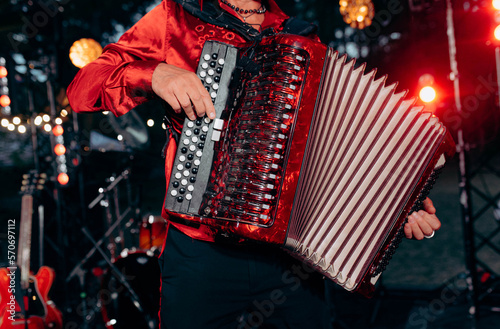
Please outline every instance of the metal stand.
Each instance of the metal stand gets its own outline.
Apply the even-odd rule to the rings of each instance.
[[[464,237],[466,261],[468,315],[471,322],[471,328],[476,328],[476,311],[477,297],[476,293],[477,287],[477,269],[473,239],[473,230],[471,202],[468,169],[468,146],[464,139],[462,126],[457,133],[457,151],[459,158],[459,193],[464,231]],[[446,0],[446,10],[447,32],[449,48],[450,66],[451,71],[450,76],[454,86],[455,105],[458,114],[462,113],[462,107],[460,93],[458,66],[456,56],[456,46],[453,16],[452,0]]]

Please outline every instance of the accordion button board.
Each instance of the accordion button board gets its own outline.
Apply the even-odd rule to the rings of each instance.
[[[198,75],[211,97],[216,111],[216,118],[212,120],[206,117],[191,120],[186,117],[179,140],[178,147],[172,170],[169,186],[165,202],[167,208],[180,213],[198,213],[203,195],[192,194],[194,190],[204,191],[209,178],[210,166],[199,166],[203,163],[208,163],[212,161],[214,145],[220,138],[224,123],[221,117],[226,105],[232,74],[236,64],[238,49],[232,46],[214,41],[205,43],[197,70]]]

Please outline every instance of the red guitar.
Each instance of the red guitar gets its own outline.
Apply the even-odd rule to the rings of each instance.
[[[48,296],[49,291],[54,280],[55,272],[50,268],[43,265],[35,276],[30,273],[30,256],[33,203],[33,194],[37,186],[43,185],[43,180],[39,178],[37,174],[30,172],[23,181],[23,191],[20,226],[20,235],[16,237],[18,244],[17,267],[0,268],[0,329],[43,329],[47,328],[62,329],[62,315]],[[9,220],[9,230],[14,232],[15,220]],[[14,255],[9,254],[9,261],[14,259]]]

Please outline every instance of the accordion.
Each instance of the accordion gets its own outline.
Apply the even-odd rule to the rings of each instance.
[[[323,44],[295,35],[277,34],[247,47],[235,47],[219,41],[206,41],[196,72],[213,98],[217,119],[199,118],[193,121],[186,119],[180,138],[165,201],[165,207],[172,220],[193,226],[205,224],[212,229],[215,237],[240,240],[253,240],[279,245],[347,290],[356,291],[369,296],[404,234],[403,229],[408,214],[420,208],[436,177],[448,158],[454,154],[454,143],[448,131],[435,116],[414,105],[414,100],[405,99],[405,92],[396,92],[396,84],[386,86],[384,77],[375,79],[375,70],[365,74],[365,65],[355,67],[355,60],[350,61]]]

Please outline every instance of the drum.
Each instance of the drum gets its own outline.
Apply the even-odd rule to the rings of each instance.
[[[120,255],[120,257],[115,260],[114,265],[124,278],[138,297],[138,301],[144,312],[140,312],[133,302],[134,300],[126,287],[112,272],[113,272],[109,267],[103,277],[100,296],[102,315],[107,329],[141,329],[158,328],[158,317],[160,294],[160,284],[161,276],[157,258],[152,251],[138,251],[125,249]]]
[[[160,216],[156,216],[150,215],[144,218],[139,231],[139,248],[145,250],[161,250],[165,238],[166,232],[167,224],[165,220]]]

